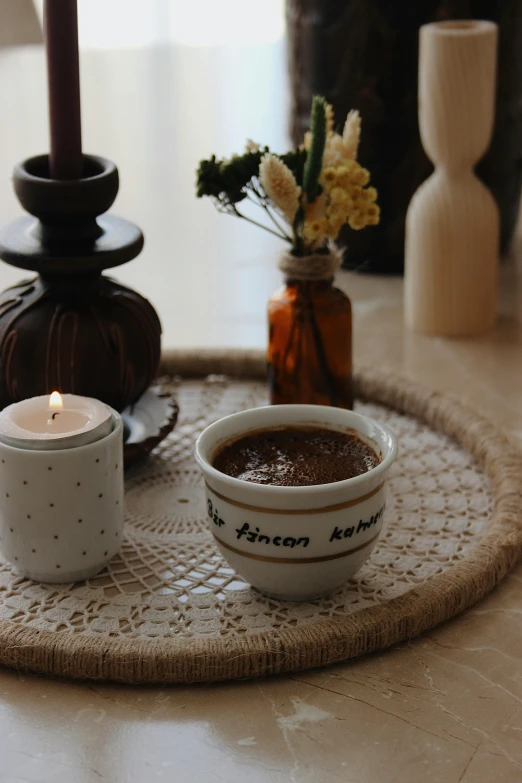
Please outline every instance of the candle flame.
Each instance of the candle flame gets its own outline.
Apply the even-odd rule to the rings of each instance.
[[[50,395],[49,402],[49,408],[52,409],[58,410],[63,408],[63,402],[62,397],[59,392],[55,391]]]

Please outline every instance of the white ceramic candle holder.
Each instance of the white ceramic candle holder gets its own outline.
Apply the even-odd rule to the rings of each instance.
[[[19,448],[0,442],[0,550],[3,556],[22,575],[36,581],[52,583],[80,581],[95,576],[120,549],[123,527],[123,425],[120,415],[113,411],[114,426],[110,434],[94,442],[74,448],[39,450]]]

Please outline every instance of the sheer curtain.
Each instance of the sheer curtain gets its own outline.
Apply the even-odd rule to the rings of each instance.
[[[233,44],[250,44],[275,42],[281,38],[284,30],[283,13],[284,0],[78,0],[81,45],[85,48],[128,48],[175,43],[191,46],[211,46]],[[42,16],[43,0],[34,0],[38,13]]]

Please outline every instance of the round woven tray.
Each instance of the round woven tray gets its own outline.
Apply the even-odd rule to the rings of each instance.
[[[522,553],[522,462],[519,454],[495,426],[450,397],[435,393],[392,375],[365,370],[357,375],[358,409],[387,423],[399,436],[400,456],[391,473],[387,522],[377,548],[360,572],[337,594],[313,603],[295,604],[267,599],[246,586],[220,558],[207,527],[202,482],[191,455],[196,435],[211,421],[233,411],[265,403],[264,359],[259,353],[173,353],[163,357],[161,385],[178,396],[181,412],[178,426],[148,462],[128,475],[126,494],[126,537],[121,553],[101,576],[80,585],[38,585],[22,579],[0,560],[0,663],[42,673],[78,678],[109,679],[133,683],[180,683],[254,677],[321,666],[385,648],[411,638],[469,607],[494,588]]]

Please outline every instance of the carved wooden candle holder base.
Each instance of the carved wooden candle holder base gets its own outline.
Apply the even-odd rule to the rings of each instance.
[[[23,207],[32,215],[19,218],[0,231],[0,257],[11,265],[38,272],[38,276],[6,290],[0,296],[0,408],[18,400],[58,390],[98,398],[120,411],[140,398],[155,377],[160,357],[161,324],[152,305],[138,293],[101,274],[103,270],[123,264],[137,256],[143,247],[143,235],[135,225],[121,218],[106,214],[118,193],[119,181],[116,165],[104,158],[84,155],[84,177],[76,180],[54,180],[50,178],[48,155],[42,155],[24,161],[14,169],[14,189]]]

